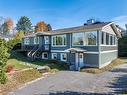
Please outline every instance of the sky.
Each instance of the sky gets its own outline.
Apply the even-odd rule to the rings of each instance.
[[[127,0],[0,0],[0,16],[7,17],[8,17],[14,20],[15,23],[15,25],[21,16],[25,16],[29,17],[33,25],[40,21],[45,21],[47,24],[50,23],[53,29],[57,29],[71,27],[83,25],[88,19],[93,18],[102,21],[113,21],[120,25],[120,26],[124,28],[125,23],[127,23]]]

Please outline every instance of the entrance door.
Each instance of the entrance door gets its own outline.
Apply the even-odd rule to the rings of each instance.
[[[82,67],[84,63],[83,62],[83,53],[76,53],[76,63],[75,64],[76,70],[80,70],[80,67]]]

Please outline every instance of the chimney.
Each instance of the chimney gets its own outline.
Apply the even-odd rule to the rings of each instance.
[[[95,19],[89,19],[88,21],[87,19],[87,24],[91,24],[95,23]]]

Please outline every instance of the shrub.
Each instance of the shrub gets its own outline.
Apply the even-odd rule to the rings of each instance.
[[[5,84],[7,81],[7,77],[4,71],[1,70],[0,73],[0,82],[1,84]]]
[[[5,68],[5,72],[7,72],[7,73],[12,71],[14,67],[14,65],[7,65]]]
[[[59,64],[60,62],[56,60],[51,60],[51,63],[55,64]]]
[[[51,69],[50,71],[51,73],[55,73],[59,71],[58,69]]]

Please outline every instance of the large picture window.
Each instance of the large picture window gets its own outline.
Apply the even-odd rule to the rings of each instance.
[[[97,32],[85,32],[86,37],[88,37],[87,40],[88,38],[88,43],[87,41],[86,45],[96,45],[97,43]]]
[[[73,40],[72,38],[72,44],[75,45],[87,46],[88,45],[96,45],[97,43],[97,32],[95,31],[91,32],[83,32],[77,33],[73,33],[72,36]]]
[[[54,35],[56,36],[52,36],[52,45],[55,46],[65,46],[67,43],[66,35]]]
[[[83,42],[84,34],[83,32],[80,33],[73,33],[73,45],[83,45],[84,43],[83,44],[84,40]]]

